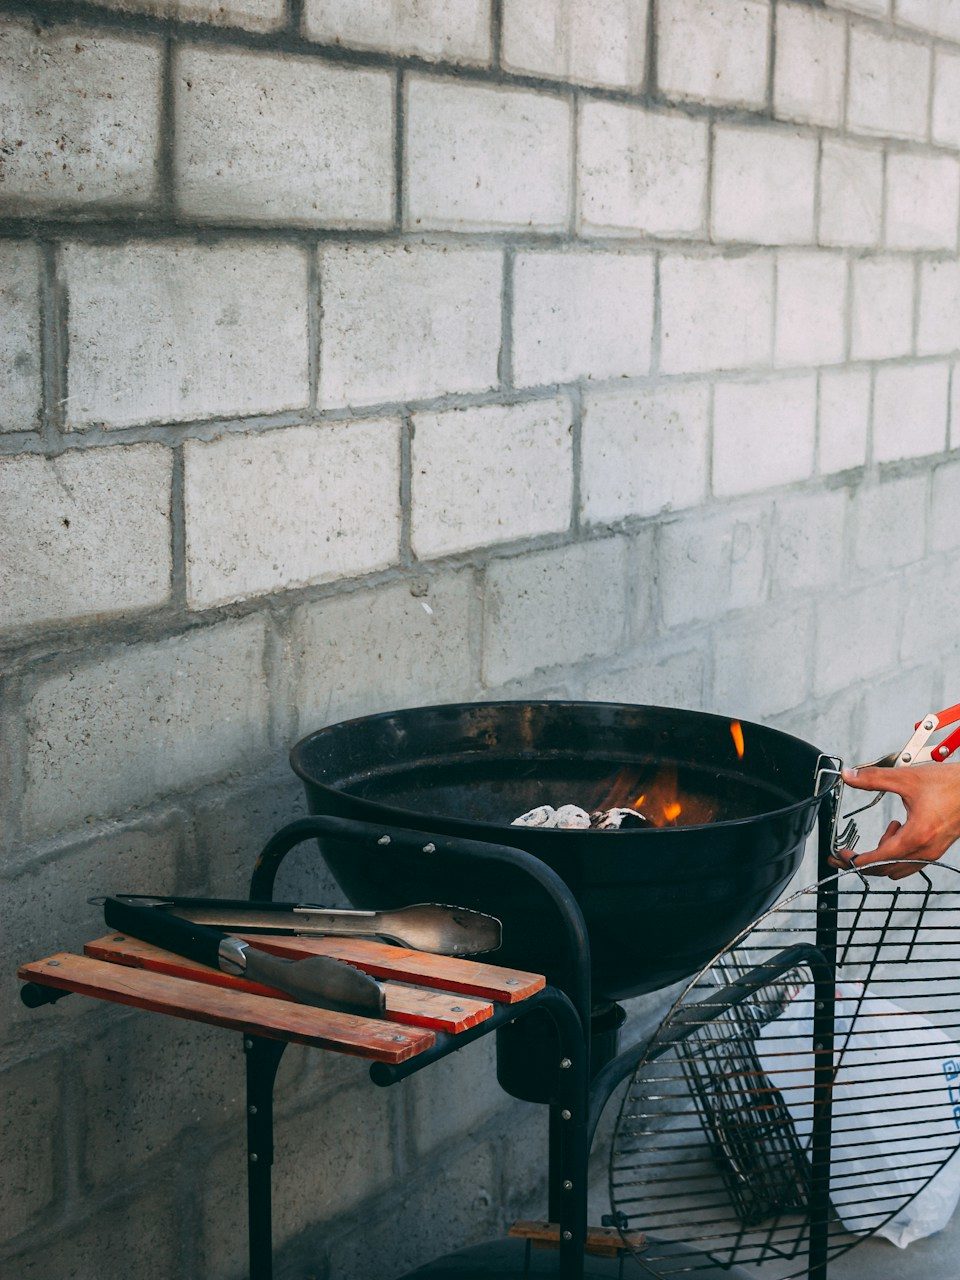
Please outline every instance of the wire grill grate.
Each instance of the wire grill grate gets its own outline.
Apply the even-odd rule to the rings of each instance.
[[[960,873],[942,863],[918,865],[919,875],[895,883],[846,871],[787,899],[756,923],[691,982],[645,1049],[621,1106],[610,1159],[611,1206],[624,1231],[644,1231],[652,1241],[636,1259],[649,1274],[666,1278],[736,1264],[763,1280],[806,1278],[812,1236],[824,1259],[837,1257],[871,1233],[904,1234],[921,1208],[926,1218],[949,1212],[949,1199],[932,1193],[946,1190],[946,1174],[930,1186],[960,1144]],[[699,1259],[670,1257],[657,1242],[685,1243],[699,1251]]]

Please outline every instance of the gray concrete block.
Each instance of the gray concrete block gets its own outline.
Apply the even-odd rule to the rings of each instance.
[[[749,0],[733,5],[711,5],[699,0],[666,0],[657,11],[658,60],[657,70],[659,90],[670,96],[720,105],[759,107],[766,101],[770,14],[770,7],[761,0]]]
[[[811,681],[811,656],[814,632],[812,611],[808,606],[767,611],[718,628],[715,641],[714,708],[721,713],[762,722],[774,714],[799,706],[809,697]]]
[[[457,79],[410,77],[406,82],[405,141],[406,225],[414,229],[501,230],[534,228],[561,232],[569,222],[571,171],[571,104],[562,98],[511,87],[467,83]]]
[[[549,0],[506,0],[503,7],[502,64],[510,70],[598,86],[639,90],[644,81],[644,58],[648,16],[646,0],[610,0],[601,7],[588,0],[574,0],[559,12]]]
[[[8,241],[0,244],[0,432],[32,430],[38,426],[41,391],[39,339],[40,322],[39,311],[39,254],[36,246],[28,242]]]
[[[587,682],[585,692],[588,699],[697,709],[703,706],[706,669],[706,656],[703,649],[697,648],[679,652],[662,654],[642,648],[625,659],[619,659],[606,670],[591,677]]]
[[[272,413],[303,407],[308,403],[307,257],[298,246],[228,241],[206,246],[177,241],[133,242],[120,245],[71,244],[63,249],[63,275],[69,295],[69,395],[65,413],[70,429],[101,425],[111,428],[147,422]]]
[[[0,205],[6,213],[83,206],[102,203],[143,207],[156,198],[160,132],[162,49],[159,39],[117,38],[87,30],[44,29],[31,23],[7,22],[0,31],[0,116],[5,124]]]
[[[876,577],[866,588],[848,591],[840,599],[831,595],[820,602],[817,631],[815,689],[818,694],[837,692],[864,679],[879,676],[894,665],[897,657],[901,618],[901,590],[897,579]]]
[[[694,237],[703,232],[706,217],[709,134],[706,122],[678,115],[650,112],[632,105],[584,101],[578,114],[578,206],[581,230],[589,234],[614,235],[648,234],[669,237]]]
[[[185,46],[177,54],[173,79],[175,103],[175,179],[177,199],[183,214],[218,220],[265,220],[340,227],[384,227],[393,221],[394,76],[389,71],[329,66],[312,59]]]
[[[305,33],[313,39],[354,48],[374,50],[435,60],[470,63],[488,62],[491,51],[491,29],[488,0],[386,0],[306,0],[303,24]]]
[[[480,546],[564,531],[571,525],[573,487],[573,432],[569,400],[557,399],[510,406],[491,406],[415,415],[412,451],[411,539],[414,555],[423,560]]]
[[[55,1202],[64,1190],[64,1117],[60,1111],[63,1085],[59,1055],[47,1055],[26,1061],[0,1075],[0,1095],[5,1100],[0,1112],[0,1194],[4,1208],[0,1224],[0,1247],[53,1216]]]
[[[266,841],[281,827],[304,815],[306,806],[301,784],[278,753],[275,769],[249,782],[209,790],[187,801],[189,851],[186,870],[191,877],[191,890],[200,894],[224,897],[246,897],[255,861]],[[318,865],[313,844],[290,854],[282,867],[275,897],[298,896],[303,890],[315,895],[328,890],[328,881],[321,868],[311,875],[309,867]]]
[[[164,18],[173,18],[183,22],[208,23],[215,26],[238,27],[242,29],[257,32],[273,31],[285,24],[287,16],[283,0],[100,0],[101,4],[111,8],[133,13],[144,13]]]
[[[208,1142],[210,1130],[236,1120],[242,1113],[244,1094],[244,1068],[240,1037],[224,1035],[223,1030],[139,1011],[110,1027],[76,1055],[70,1069],[79,1072],[84,1100],[84,1138],[81,1155],[83,1176],[88,1187],[109,1184],[133,1176],[153,1163],[155,1180],[164,1176],[155,1163],[159,1156],[176,1144],[185,1130],[197,1130],[187,1144]]]
[[[767,563],[771,518],[769,507],[754,505],[703,515],[698,514],[671,522],[662,528],[660,540],[659,591],[663,621],[667,627],[676,627],[721,616],[729,611],[751,607],[761,603],[767,592]]]
[[[911,563],[923,557],[926,540],[926,511],[928,504],[928,481],[925,474],[887,481],[859,489],[853,507],[855,525],[854,540],[855,564],[869,572],[879,572]]]
[[[487,685],[495,685],[540,669],[575,663],[616,651],[623,633],[626,580],[625,540],[615,538],[568,546],[492,563],[486,571],[483,640],[483,679]]]
[[[286,654],[294,672],[298,733],[305,733],[350,716],[407,706],[468,698],[476,687],[470,637],[477,631],[474,578],[469,570],[412,582],[401,582],[303,606],[293,614]]]
[[[806,493],[784,498],[776,504],[773,543],[773,560],[771,576],[775,594],[789,599],[798,590],[813,589],[839,583],[845,571],[845,530],[850,501],[846,490],[822,493]]]
[[[169,597],[171,568],[170,531],[172,452],[164,446],[148,444],[128,447],[63,453],[52,459],[29,455],[0,458],[0,592],[4,601],[0,624],[5,629],[40,623],[61,623],[98,614],[103,618],[162,604]]]
[[[933,474],[933,484],[930,517],[930,537],[932,549],[937,552],[954,551],[960,548],[960,484],[960,461],[952,461],[938,468]]]
[[[499,251],[413,245],[326,245],[319,254],[322,295],[320,397],[322,405],[371,404],[431,397],[451,392],[485,391],[497,385],[501,318],[502,255]]]
[[[397,419],[291,428],[262,434],[228,434],[211,442],[188,441],[183,451],[188,603],[199,608],[380,570],[397,562],[400,549],[400,428]]]
[[[653,515],[665,510],[697,506],[705,498],[708,484],[709,388],[705,382],[685,386],[663,387],[652,390],[587,391],[584,397],[581,476],[581,508],[584,519],[597,524],[635,516]]]
[[[177,1201],[174,1180],[170,1178],[128,1194],[123,1194],[99,1205],[76,1225],[72,1224],[59,1233],[3,1264],[17,1280],[98,1280],[110,1276],[122,1276],[124,1280],[155,1280],[159,1277],[181,1277],[186,1275],[184,1255],[187,1243],[183,1237],[183,1218]]]
[[[36,681],[25,707],[27,733],[25,827],[36,834],[68,829],[96,817],[106,817],[149,803],[161,795],[257,766],[268,748],[268,694],[264,672],[265,625],[262,616],[192,631],[166,641],[117,648],[98,661],[75,663],[65,671]]]
[[[514,264],[513,343],[513,377],[517,385],[530,386],[585,379],[606,379],[643,375],[650,369],[654,310],[654,261],[649,253],[585,252],[541,252],[519,253]]]
[[[429,1160],[441,1160],[458,1145],[463,1145],[492,1119],[507,1132],[510,1126],[510,1113],[516,1110],[516,1102],[500,1089],[496,1079],[496,1045],[494,1036],[489,1036],[451,1056],[412,1078],[406,1086],[409,1102],[409,1141],[417,1156]]]
[[[386,1190],[395,1176],[391,1135],[391,1114],[401,1101],[396,1090],[379,1090],[367,1081],[280,1119],[275,1123],[274,1204],[274,1244],[277,1249],[297,1235],[357,1208],[364,1200]],[[245,1178],[246,1158],[245,1147],[238,1137],[209,1160],[203,1172],[204,1193],[200,1241],[203,1280],[231,1280],[242,1272],[246,1254],[246,1199],[236,1191]]]
[[[179,887],[183,839],[182,823],[178,815],[166,815],[124,825],[117,824],[58,849],[44,860],[29,867],[4,882],[4,926],[0,933],[0,972],[8,978],[0,984],[0,1025],[22,1027],[32,1021],[34,1030],[40,1030],[43,1013],[29,1012],[19,1001],[19,986],[12,978],[18,965],[64,950],[77,951],[85,942],[105,932],[101,911],[86,902],[88,896],[119,892],[170,892]],[[92,1008],[92,1002],[71,998],[57,1005],[56,1020],[75,1017]]]

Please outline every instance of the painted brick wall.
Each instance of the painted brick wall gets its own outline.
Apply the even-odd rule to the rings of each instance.
[[[958,696],[960,549],[960,6],[939,0],[44,0],[0,0],[0,874],[4,904],[0,943],[0,1270],[28,1280],[121,1273],[130,1280],[233,1280],[243,1268],[240,1051],[230,1037],[79,1002],[28,1015],[11,980],[16,961],[79,943],[96,924],[85,898],[109,889],[241,892],[258,845],[301,806],[284,754],[298,735],[336,717],[431,700],[546,694],[682,704],[764,719],[853,757],[896,744],[914,715]],[[386,1094],[370,1088],[360,1065],[291,1050],[279,1095],[277,1235],[288,1276],[384,1280],[451,1246],[490,1235],[522,1206],[539,1207],[541,1116],[498,1095],[485,1045]],[[337,891],[304,859],[294,885],[333,901]]]

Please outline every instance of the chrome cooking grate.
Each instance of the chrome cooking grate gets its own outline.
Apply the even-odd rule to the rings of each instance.
[[[914,877],[895,883],[846,871],[787,899],[752,926],[689,985],[648,1044],[622,1103],[610,1159],[611,1205],[624,1232],[646,1232],[651,1242],[635,1255],[645,1272],[662,1278],[736,1264],[763,1280],[807,1277],[811,1255],[824,1261],[845,1252],[871,1233],[910,1234],[913,1219],[949,1215],[950,1201],[941,1202],[955,1170],[941,1172],[960,1144],[960,872],[942,863],[924,864]],[[678,1258],[659,1246],[671,1242],[695,1247],[699,1256]]]

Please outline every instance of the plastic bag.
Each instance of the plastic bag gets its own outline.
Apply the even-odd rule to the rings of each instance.
[[[960,1199],[960,1048],[927,1019],[863,989],[860,983],[837,984],[835,1052],[844,1050],[833,1093],[833,1146],[830,1189],[831,1202],[849,1232],[880,1234],[900,1247],[945,1228]],[[769,1081],[780,1090],[807,1155],[812,1127],[814,1072],[813,1035],[814,987],[808,983],[791,1002],[784,1017],[766,1024],[755,1042],[759,1058]]]

